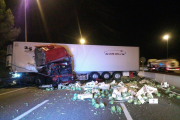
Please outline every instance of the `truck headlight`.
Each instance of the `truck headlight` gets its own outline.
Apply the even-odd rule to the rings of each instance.
[[[13,75],[12,73],[12,78],[18,78],[22,75],[19,73],[14,73]]]

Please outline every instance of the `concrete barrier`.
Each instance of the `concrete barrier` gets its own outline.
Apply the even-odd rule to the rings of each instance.
[[[174,86],[175,86],[175,87],[180,89],[180,76],[169,75],[165,74],[153,73],[140,71],[138,74],[139,76],[143,77],[147,77],[155,79],[157,82],[162,83],[167,82],[169,85]]]

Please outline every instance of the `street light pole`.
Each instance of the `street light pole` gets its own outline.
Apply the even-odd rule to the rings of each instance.
[[[27,26],[26,13],[26,0],[25,1],[25,42],[27,42]]]
[[[169,36],[167,35],[166,35],[163,37],[166,41],[167,39],[167,60],[168,58],[168,40]]]
[[[168,58],[168,37],[167,39],[167,60]]]

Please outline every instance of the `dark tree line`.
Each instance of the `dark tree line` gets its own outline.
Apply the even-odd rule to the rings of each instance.
[[[6,5],[4,0],[0,0],[0,65],[1,63],[0,70],[0,78],[5,77],[7,76],[8,72],[6,66],[5,59],[6,61],[6,56],[7,44],[12,41],[16,40],[19,35],[21,31],[21,29],[19,28],[14,27],[15,25],[14,17],[11,11],[11,10],[6,8]]]

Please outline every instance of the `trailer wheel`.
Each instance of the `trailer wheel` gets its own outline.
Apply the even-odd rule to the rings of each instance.
[[[110,79],[111,76],[109,72],[103,72],[101,76],[103,80],[107,80]]]
[[[42,76],[36,76],[35,79],[35,81],[34,81],[37,86],[39,86],[43,84],[44,84],[45,80],[43,79],[46,79]]]
[[[92,72],[90,75],[90,79],[93,80],[99,79],[100,78],[100,74],[97,72]]]
[[[114,72],[113,75],[113,79],[118,80],[122,79],[121,78],[121,72]]]

